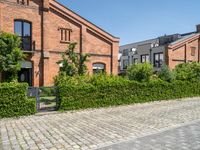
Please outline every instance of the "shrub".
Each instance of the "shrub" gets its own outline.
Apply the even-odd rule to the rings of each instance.
[[[5,80],[9,82],[13,81],[17,81],[17,74],[19,70],[20,72],[21,66],[20,62],[25,58],[25,56],[20,48],[21,40],[17,35],[1,32],[0,33],[0,72],[6,72],[6,78]]]
[[[54,87],[40,87],[40,97],[42,97],[55,96],[56,94],[56,88]]]
[[[151,64],[147,63],[142,63],[138,64],[132,65],[127,68],[127,75],[130,80],[135,80],[140,82],[143,81],[149,81],[151,76],[153,75],[153,66]]]
[[[173,71],[171,71],[167,65],[163,65],[161,68],[161,69],[158,73],[158,77],[162,80],[170,82],[174,80],[175,80],[175,75]]]
[[[191,62],[193,63],[186,63],[180,64],[176,66],[174,71],[175,71],[177,81],[178,80],[194,80],[198,79],[199,81],[200,77],[200,63],[196,62]]]
[[[13,117],[26,115],[30,115],[35,113],[36,112],[36,108],[35,99],[27,99],[27,90],[28,86],[27,84],[11,83],[4,83],[0,84],[0,118],[3,117]]]
[[[80,77],[74,78],[63,77],[62,82],[57,82],[58,84],[60,102],[59,107],[60,110],[69,110],[90,108],[103,107],[117,105],[136,103],[140,103],[159,100],[164,100],[187,97],[200,96],[200,81],[177,81],[167,82],[160,80],[152,80],[148,82],[142,82],[130,81],[119,77],[99,76],[92,77]]]

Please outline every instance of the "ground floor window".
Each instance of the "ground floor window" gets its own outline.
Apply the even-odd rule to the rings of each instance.
[[[128,65],[128,60],[123,60],[123,69],[126,69]]]
[[[138,59],[136,58],[134,58],[133,61],[134,64],[137,64],[138,63]]]
[[[149,62],[149,55],[147,54],[143,55],[141,55],[141,63]]]
[[[97,74],[100,73],[105,72],[105,66],[106,68],[105,64],[101,63],[94,63],[93,66],[93,74]]]
[[[155,53],[154,56],[154,67],[158,67],[158,68],[162,66],[164,57],[163,58],[163,53]]]

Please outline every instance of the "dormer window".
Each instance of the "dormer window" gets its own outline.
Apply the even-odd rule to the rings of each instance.
[[[29,0],[17,0],[17,3],[23,5],[29,5]]]
[[[71,34],[72,30],[71,29],[63,28],[59,28],[60,34],[60,39],[61,37],[60,42],[63,43],[69,43],[71,40]]]

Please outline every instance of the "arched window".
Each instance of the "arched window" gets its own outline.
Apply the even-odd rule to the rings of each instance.
[[[22,42],[21,46],[23,50],[27,51],[31,51],[32,49],[32,26],[30,22],[22,20],[15,20],[14,23],[14,30],[15,34],[16,34],[21,37]]]
[[[105,67],[106,67],[104,63],[94,63],[93,66],[93,74],[102,73],[100,72],[105,72]]]

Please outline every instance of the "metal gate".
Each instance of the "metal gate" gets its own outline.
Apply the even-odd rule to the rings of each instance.
[[[28,90],[28,97],[35,98],[36,100],[36,108],[38,112],[54,111],[57,110],[58,106],[58,104],[57,89],[54,85],[53,87],[29,87]]]

